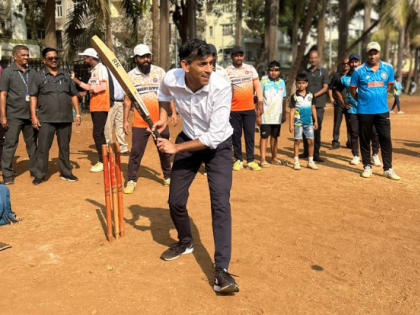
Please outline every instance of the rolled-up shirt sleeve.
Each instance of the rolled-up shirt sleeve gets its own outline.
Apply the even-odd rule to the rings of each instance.
[[[214,105],[209,124],[209,130],[203,134],[198,138],[200,142],[212,149],[216,149],[218,145],[226,139],[225,135],[228,130],[230,130],[230,124],[229,120],[231,108],[232,95],[232,91],[231,86],[226,85],[224,88],[219,91],[218,95],[215,96],[213,101]]]
[[[173,98],[168,86],[168,76],[166,73],[159,87],[157,96],[159,102],[171,102]]]

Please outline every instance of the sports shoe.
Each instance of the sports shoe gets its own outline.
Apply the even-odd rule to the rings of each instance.
[[[232,277],[236,275],[231,274],[225,269],[216,269],[215,272],[214,291],[220,293],[232,293],[239,292],[239,287],[236,282]]]
[[[398,114],[404,114],[404,112],[402,111],[398,111]]]
[[[13,177],[4,177],[4,184],[6,185],[10,185],[14,184],[14,180]]]
[[[254,171],[261,171],[261,167],[259,166],[257,162],[253,161],[248,163],[247,164],[247,168]]]
[[[233,168],[234,171],[238,171],[242,169],[243,169],[243,162],[239,160],[238,160],[234,163]]]
[[[169,178],[164,178],[163,181],[163,186],[165,187],[169,187],[170,185],[171,179]]]
[[[309,168],[313,170],[317,170],[319,169],[315,163],[316,162],[309,162],[307,166]]]
[[[260,163],[260,165],[262,168],[266,168],[270,167],[270,164],[268,162],[264,161]]]
[[[373,161],[373,165],[377,167],[383,166],[382,165],[382,164],[378,155],[376,154],[375,153],[372,157]]]
[[[372,170],[370,165],[366,165],[368,166],[365,166],[363,172],[361,174],[362,177],[367,178],[371,177],[372,173]]]
[[[162,253],[161,257],[160,257],[162,260],[169,261],[173,260],[184,254],[189,254],[193,252],[194,248],[193,243],[192,243],[188,245],[182,245],[182,244],[178,242],[171,245],[166,251]]]
[[[69,181],[72,182],[78,181],[78,178],[72,174],[71,174],[68,176],[61,175],[61,177],[60,178],[65,181]]]
[[[394,180],[399,180],[401,179],[400,176],[397,175],[391,167],[390,169],[389,169],[385,171],[384,170],[383,176],[385,176],[387,178]]]
[[[136,187],[136,182],[133,181],[133,180],[129,180],[123,192],[125,193],[123,194],[132,194],[134,191]]]
[[[103,164],[102,162],[98,162],[93,166],[91,167],[90,172],[96,173],[98,172],[102,172],[103,170]]]
[[[396,113],[392,110],[388,113],[392,114]]]
[[[39,185],[43,183],[45,181],[41,178],[36,178],[32,181],[33,185]]]
[[[299,162],[297,160],[294,164],[294,165],[293,169],[296,170],[301,170],[301,167]]]
[[[130,155],[130,151],[128,149],[127,151],[121,152],[120,155],[123,156],[129,156]]]
[[[350,163],[352,165],[358,165],[360,162],[360,157],[358,156],[354,156]]]

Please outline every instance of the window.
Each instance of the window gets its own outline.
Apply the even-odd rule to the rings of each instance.
[[[252,51],[246,51],[245,54],[246,54],[245,56],[245,60],[248,61],[252,60]]]
[[[213,26],[210,26],[209,29],[210,37],[213,37]]]
[[[62,11],[62,3],[61,1],[57,1],[56,4],[56,17],[61,17],[63,16]]]
[[[222,26],[222,30],[223,36],[231,36],[233,33],[233,25],[231,24],[229,25],[224,25]]]
[[[56,31],[56,32],[57,48],[59,49],[63,49],[62,33],[62,32],[63,31],[60,30]]]

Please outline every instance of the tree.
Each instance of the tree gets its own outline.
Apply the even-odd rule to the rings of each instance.
[[[188,0],[188,7],[187,5],[188,13],[188,37],[189,39],[193,39],[196,38],[197,34],[196,33],[196,1],[194,0]]]
[[[241,46],[242,44],[242,22],[243,20],[242,13],[243,7],[242,9],[243,3],[243,1],[241,0],[236,0],[236,13],[235,32],[235,43],[237,46]]]
[[[324,57],[325,35],[326,19],[327,1],[325,0],[320,0],[319,4],[318,5],[318,10],[319,14],[318,19],[317,33],[318,35],[317,44],[317,48],[321,62],[322,64],[323,62]]]
[[[159,39],[160,35],[159,26],[160,28],[159,19],[159,13],[160,15],[159,6],[159,0],[153,0],[152,7],[152,19],[153,29],[152,42],[153,62],[157,64],[161,64],[159,62]]]
[[[57,39],[56,34],[55,17],[55,13],[56,7],[55,0],[47,0],[45,6],[45,16],[50,18],[45,18],[45,46],[57,49]]]
[[[165,71],[169,71],[169,7],[168,0],[161,0],[160,15],[160,55],[159,59],[160,61],[160,65]]]
[[[277,49],[278,49],[277,45],[278,23],[279,17],[278,19],[279,10],[278,3],[279,5],[278,0],[265,0],[270,3],[269,28],[268,30],[269,34],[268,57],[269,61],[276,60],[277,58]]]
[[[348,35],[349,13],[349,0],[340,0],[340,7],[339,28],[338,26],[339,31],[338,50],[338,55],[340,56],[344,56],[343,52],[345,52],[347,48],[348,42]],[[341,57],[340,60],[342,59]]]

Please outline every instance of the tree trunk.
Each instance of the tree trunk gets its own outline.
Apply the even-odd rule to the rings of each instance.
[[[168,0],[161,0],[160,7],[160,50],[159,57],[160,65],[165,71],[169,71],[169,25],[170,27],[169,20],[169,5]]]
[[[363,30],[365,31],[370,28],[371,23],[371,19],[372,3],[371,1],[367,1],[365,2],[364,11],[364,26]],[[371,34],[367,35],[363,41],[362,46],[362,47],[366,47],[367,45],[370,41],[370,35]]]
[[[419,65],[418,59],[419,57],[419,48],[416,48],[415,51],[414,58],[415,62],[414,69],[414,78],[416,82],[417,82],[419,75],[418,77]]]
[[[45,12],[45,46],[57,49],[56,27],[55,26],[55,9],[56,9],[55,5],[55,0],[48,0],[46,1]]]
[[[159,8],[159,0],[153,0],[152,7],[152,19],[153,29],[152,40],[152,44],[153,62],[156,64],[160,64],[159,57],[159,41],[160,33],[159,28],[160,30],[159,19],[159,13],[160,15]]]
[[[412,63],[413,54],[411,48],[409,51],[409,69],[405,89],[404,93],[408,94],[410,86],[412,75],[412,70],[413,62]],[[400,78],[400,82],[402,82],[401,76]]]
[[[241,0],[236,0],[236,16],[235,35],[235,45],[241,46],[242,44],[242,5],[243,1]]]
[[[287,84],[287,92],[290,96],[290,91],[298,72],[300,63],[302,59],[305,52],[307,36],[308,36],[312,23],[312,19],[316,8],[317,0],[310,0],[310,1],[306,17],[305,25],[302,34],[300,42],[298,48],[296,57],[293,62],[288,79]]]
[[[318,20],[317,32],[318,34],[317,44],[317,48],[319,55],[321,64],[324,64],[324,57],[325,37],[326,17],[327,1],[325,0],[321,0],[321,5],[320,12]]]
[[[266,0],[265,2],[264,21],[265,28],[264,35],[264,41],[263,50],[265,51],[264,56],[265,58],[265,54],[269,51],[270,31],[270,10],[271,0]]]
[[[196,37],[196,12],[195,7],[196,1],[194,0],[188,0],[187,4],[188,14],[188,38],[191,39],[195,39]]]
[[[269,62],[275,60],[277,60],[277,52],[278,48],[277,41],[278,26],[279,12],[279,4],[278,0],[265,0],[270,2],[270,17],[269,22],[270,20],[269,33],[269,43],[268,58]]]
[[[389,36],[386,36],[385,40],[384,53],[384,61],[389,62],[390,56],[390,41],[391,41]],[[388,33],[387,35],[389,35]]]
[[[348,42],[348,18],[349,4],[349,0],[340,0],[340,10],[339,29],[338,50],[338,55],[341,56],[345,54],[342,54],[346,51]]]
[[[106,40],[106,44],[111,51],[114,51],[114,49],[112,37],[112,32],[111,13],[111,8],[112,4],[111,1],[108,1],[108,2],[109,8],[108,14],[109,14],[106,18],[109,20],[107,21],[106,22],[106,27],[105,32]]]
[[[297,56],[298,38],[299,24],[297,4],[295,3],[293,3],[293,17],[291,45],[292,45],[292,60],[295,60],[296,56]]]
[[[402,72],[403,53],[404,47],[405,28],[405,26],[401,26],[399,27],[398,46],[398,51],[397,70],[397,76],[401,78]]]

